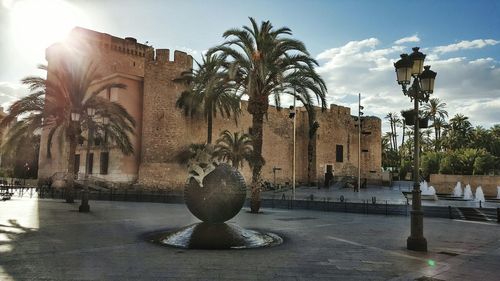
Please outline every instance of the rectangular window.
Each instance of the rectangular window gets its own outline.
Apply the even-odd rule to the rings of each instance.
[[[118,89],[116,88],[112,88],[110,94],[110,101],[118,101]]]
[[[368,150],[367,149],[363,149],[362,152],[368,152]]]
[[[343,146],[341,145],[336,145],[336,162],[343,162]]]
[[[93,172],[93,155],[94,157],[93,153],[89,153],[87,161],[88,174],[92,174]]]
[[[109,152],[101,152],[100,157],[100,174],[104,175],[108,174],[108,170],[109,156]]]

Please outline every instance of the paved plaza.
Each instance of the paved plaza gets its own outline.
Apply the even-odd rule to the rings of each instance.
[[[279,247],[247,250],[186,250],[164,247],[147,242],[145,238],[149,232],[181,227],[197,221],[182,204],[141,203],[129,202],[91,201],[92,212],[88,214],[77,213],[78,204],[65,204],[60,200],[13,198],[0,204],[0,280],[417,280],[497,280],[500,275],[500,225],[496,223],[469,222],[456,220],[426,218],[424,231],[429,247],[429,253],[412,252],[405,249],[410,223],[409,217],[371,215],[294,210],[264,209],[260,215],[250,214],[245,208],[231,221],[244,227],[270,231],[281,235],[285,241]],[[425,277],[435,279],[418,279]]]

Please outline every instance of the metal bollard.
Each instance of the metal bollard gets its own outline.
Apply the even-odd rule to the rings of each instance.
[[[497,222],[500,223],[500,208],[497,208]]]
[[[448,206],[449,219],[453,219],[452,214],[452,210],[451,206]]]
[[[479,203],[479,207],[481,210],[482,206],[482,201],[480,199]]]

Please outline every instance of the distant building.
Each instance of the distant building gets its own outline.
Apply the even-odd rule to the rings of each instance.
[[[192,143],[204,143],[206,138],[206,124],[204,118],[192,119],[186,116],[174,106],[184,86],[172,81],[193,67],[193,58],[182,51],[174,51],[172,57],[168,49],[154,49],[129,37],[124,39],[82,28],[74,28],[67,42],[54,44],[47,49],[46,56],[49,68],[57,66],[58,61],[77,58],[93,60],[99,63],[103,79],[94,83],[120,82],[127,85],[127,89],[114,89],[101,95],[124,106],[137,122],[135,134],[132,138],[135,154],[127,157],[111,146],[108,151],[94,145],[90,151],[89,170],[93,179],[115,182],[136,183],[148,188],[181,188],[185,183],[187,175],[186,168],[176,162],[177,153]],[[326,171],[332,168],[334,175],[357,175],[358,151],[358,132],[357,123],[348,108],[333,104],[324,112],[317,108],[317,120],[320,126],[313,141],[313,157],[311,165],[314,181],[322,182]],[[277,183],[291,182],[292,175],[293,125],[287,110],[278,111],[270,106],[268,118],[264,120],[264,134],[263,153],[266,163],[262,171],[263,179],[272,182],[275,178]],[[367,178],[369,182],[381,182],[381,120],[376,117],[363,117],[362,122],[361,149],[361,178]],[[52,158],[46,158],[47,132],[45,129],[42,133],[39,163],[39,178],[43,179],[67,170],[66,145],[60,149],[52,148]],[[304,108],[299,108],[297,117],[297,182],[307,182],[308,126],[307,113]],[[215,118],[213,134],[215,140],[222,130],[249,132],[251,125],[251,117],[246,110],[246,103],[242,102],[243,112],[236,125],[233,119]],[[85,170],[85,143],[77,147],[76,172],[81,173]],[[251,177],[251,169],[246,164],[242,171],[248,182]]]

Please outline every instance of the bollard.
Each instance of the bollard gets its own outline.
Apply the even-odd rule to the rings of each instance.
[[[482,201],[480,199],[479,203],[479,207],[481,210],[482,206]]]
[[[500,208],[497,208],[497,222],[500,223]]]
[[[388,213],[388,208],[387,199],[385,202],[385,214],[387,217]]]
[[[448,206],[449,219],[453,219],[452,214],[452,210],[451,206]]]
[[[376,204],[376,198],[374,195],[372,198],[372,204]]]

